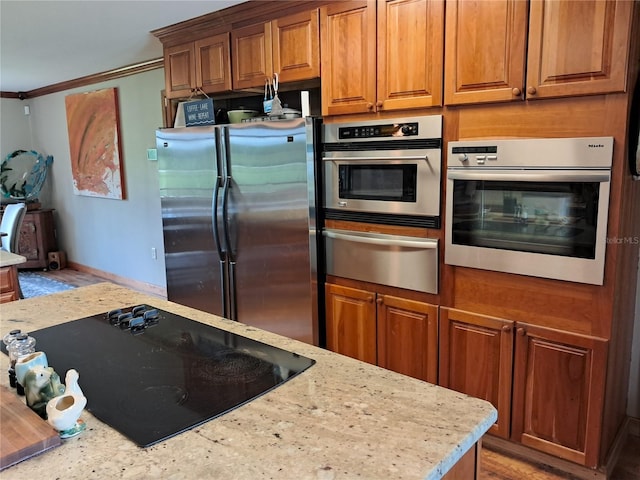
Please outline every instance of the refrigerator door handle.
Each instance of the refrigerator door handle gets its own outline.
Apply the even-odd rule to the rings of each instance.
[[[226,128],[223,131],[224,136],[225,150],[224,160],[225,174],[223,192],[223,202],[222,209],[224,234],[226,251],[227,257],[231,262],[235,262],[235,255],[232,246],[229,224],[229,198],[232,181],[231,170],[230,151],[229,147],[230,143],[229,132]]]
[[[217,175],[212,202],[212,220],[214,240],[218,254],[220,266],[220,275],[222,315],[226,318],[229,313],[229,306],[227,301],[228,281],[227,282],[226,252],[223,247],[219,229],[219,224],[218,211],[221,188],[224,192],[224,186],[226,179],[224,175],[222,160],[222,151],[220,147],[220,135],[218,129],[215,133],[216,141],[216,161]]]
[[[237,301],[235,292],[236,292],[236,261],[230,261],[229,264],[229,316],[228,318],[234,321],[238,321],[237,314]]]
[[[230,231],[229,210],[229,201],[230,195],[229,191],[232,183],[230,149],[230,136],[228,128],[223,128],[224,142],[224,167],[225,177],[223,191],[223,203],[222,207],[224,236],[225,239],[228,264],[228,291],[229,319],[237,321],[236,285],[235,276],[236,259],[232,243]]]

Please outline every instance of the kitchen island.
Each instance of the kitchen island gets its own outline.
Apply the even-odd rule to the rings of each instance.
[[[65,440],[61,446],[8,468],[1,473],[2,479],[45,478],[77,479],[128,478],[188,479],[213,478],[248,479],[266,478],[283,479],[437,479],[448,473],[447,478],[472,478],[478,462],[480,438],[496,420],[496,410],[487,402],[367,364],[335,353],[108,283],[103,283],[4,305],[0,311],[0,334],[19,328],[27,332],[127,306],[144,303],[314,359],[317,363],[296,377],[262,396],[228,413],[151,447],[142,449],[85,410],[81,416],[88,428],[77,437]],[[9,358],[0,354],[0,367],[6,372]],[[80,372],[80,387],[84,376],[101,372]],[[2,375],[1,385],[8,384],[8,375]]]
[[[23,256],[9,252],[4,250],[0,250],[0,304],[17,300],[21,297],[21,292],[19,284],[17,265],[24,263],[28,260]]]

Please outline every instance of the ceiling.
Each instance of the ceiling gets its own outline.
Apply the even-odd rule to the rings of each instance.
[[[243,2],[243,0],[48,0],[35,1],[26,0],[0,0],[0,92],[26,92],[58,83],[162,57],[162,43],[149,31],[167,26]]]

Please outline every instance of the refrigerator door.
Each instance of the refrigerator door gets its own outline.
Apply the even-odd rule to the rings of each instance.
[[[316,240],[310,236],[308,171],[307,160],[307,135],[304,118],[287,121],[247,123],[228,127],[225,137],[229,182],[227,213],[230,267],[232,318],[243,323],[310,343],[317,343],[317,329],[314,312],[317,307],[313,305],[310,244]]]
[[[219,174],[218,153],[216,138],[220,131],[214,127],[191,127],[158,130],[156,137],[164,239],[168,300],[219,315],[224,315],[224,281],[225,275],[224,258],[220,258],[213,227],[214,217],[215,192],[220,189],[222,178]]]

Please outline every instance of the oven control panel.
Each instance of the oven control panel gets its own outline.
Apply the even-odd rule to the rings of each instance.
[[[380,124],[375,125],[338,127],[338,138],[344,140],[359,138],[373,138],[396,137],[400,137],[417,136],[419,132],[418,122],[410,122],[406,123]]]
[[[452,154],[457,157],[460,162],[464,164],[470,161],[473,161],[477,164],[481,165],[485,163],[485,161],[497,161],[498,158],[497,153],[497,146],[493,145],[491,146],[479,145],[477,146],[466,146],[452,147]]]

